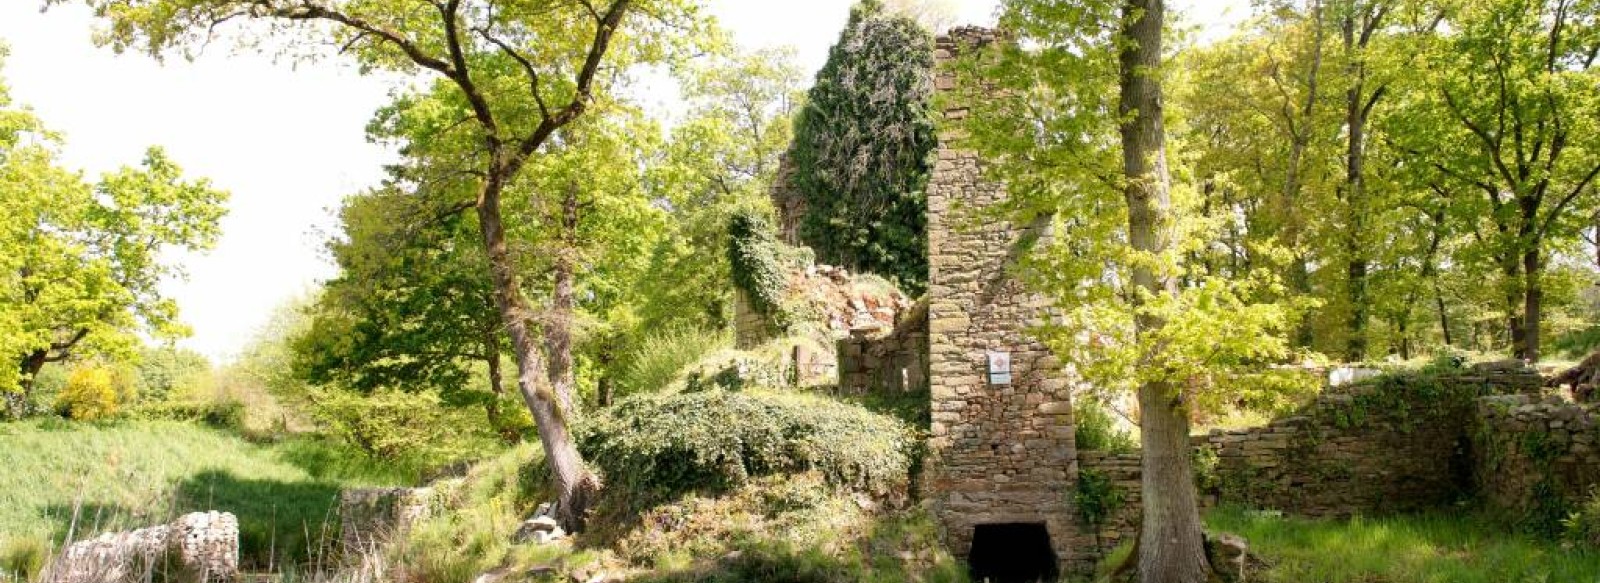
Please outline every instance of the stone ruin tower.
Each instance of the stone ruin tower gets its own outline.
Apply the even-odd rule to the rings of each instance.
[[[985,180],[978,153],[959,148],[959,132],[944,128],[927,191],[929,252],[928,331],[932,413],[928,491],[951,551],[970,560],[976,577],[984,575],[985,564],[993,559],[997,579],[1011,579],[1004,570],[1021,561],[1036,565],[1054,560],[1054,570],[1040,575],[1085,571],[1098,556],[1092,534],[1081,534],[1073,501],[1078,473],[1071,402],[1071,386],[1059,360],[1027,331],[1047,313],[1048,301],[1028,292],[1008,272],[1024,229],[983,215],[984,211],[1008,197],[1004,185]],[[966,51],[982,50],[997,41],[994,30],[958,27],[937,40],[936,59],[942,66]],[[936,91],[953,95],[956,76],[940,67],[934,71]],[[947,120],[963,119],[969,111],[963,104],[945,104],[936,114]]]

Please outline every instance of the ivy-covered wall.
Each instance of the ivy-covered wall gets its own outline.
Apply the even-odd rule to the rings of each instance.
[[[1478,423],[1473,432],[1473,443],[1476,456],[1475,475],[1479,495],[1485,505],[1528,530],[1555,535],[1566,517],[1581,504],[1600,483],[1600,404],[1576,403],[1554,396],[1511,395],[1483,398],[1478,403]]]

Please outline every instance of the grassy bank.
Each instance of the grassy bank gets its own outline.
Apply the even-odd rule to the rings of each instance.
[[[1600,553],[1564,549],[1558,544],[1517,534],[1468,511],[1385,518],[1359,518],[1343,521],[1290,518],[1236,509],[1219,509],[1206,516],[1210,528],[1242,535],[1249,541],[1252,554],[1267,562],[1269,568],[1251,580],[1273,583],[1541,583],[1600,581]]]
[[[252,443],[232,433],[187,422],[129,420],[101,423],[74,423],[48,419],[0,425],[0,527],[0,569],[28,566],[44,548],[59,547],[70,531],[77,540],[103,532],[164,523],[185,512],[216,509],[235,513],[240,519],[242,559],[257,568],[304,560],[323,537],[324,528],[336,528],[335,505],[339,490],[348,485],[387,485],[414,482],[416,472],[389,467],[314,438],[300,437],[270,444]]]

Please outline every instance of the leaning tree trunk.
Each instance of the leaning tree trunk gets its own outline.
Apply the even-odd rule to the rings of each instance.
[[[1137,391],[1141,414],[1142,476],[1142,527],[1138,563],[1141,580],[1146,583],[1203,583],[1209,573],[1189,455],[1189,420],[1181,390],[1172,382],[1147,382]],[[1119,48],[1121,133],[1130,242],[1135,250],[1154,256],[1166,254],[1173,247],[1171,205],[1164,146],[1160,78],[1164,0],[1126,0],[1123,6],[1123,45]],[[1142,263],[1134,267],[1132,282],[1156,295],[1174,296],[1178,289],[1170,274],[1161,273]],[[1141,313],[1135,324],[1141,336],[1166,325],[1159,317]]]
[[[521,285],[507,246],[499,205],[504,176],[492,174],[481,189],[477,210],[494,286],[496,303],[511,339],[517,367],[519,389],[535,423],[557,490],[557,518],[567,530],[581,530],[588,507],[600,487],[599,479],[588,469],[571,436],[566,415],[551,387],[545,369],[545,357],[530,326],[532,309],[520,293]]]

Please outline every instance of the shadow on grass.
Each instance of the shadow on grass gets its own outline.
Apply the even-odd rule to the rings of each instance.
[[[292,482],[244,479],[225,471],[207,470],[191,477],[178,485],[176,497],[180,512],[213,510],[233,512],[239,519],[241,561],[247,568],[286,565],[302,565],[324,557],[323,550],[333,548],[339,538],[337,504],[341,486],[330,481]]]
[[[177,517],[187,513],[208,511],[231,512],[238,518],[240,531],[240,557],[243,568],[254,570],[306,564],[328,556],[321,551],[334,548],[339,536],[337,501],[342,486],[329,482],[259,480],[243,479],[223,470],[206,470],[180,481],[164,508],[143,508],[85,503],[76,508],[76,526],[72,536],[76,540],[91,538],[101,533],[124,531],[171,523]],[[74,527],[74,508],[70,505],[53,505],[45,508],[53,525],[52,540],[59,544]]]
[[[879,517],[866,535],[842,549],[829,549],[824,546],[801,546],[789,542],[747,538],[730,542],[729,553],[709,561],[674,569],[659,570],[630,580],[646,583],[730,583],[754,581],[789,583],[876,582],[919,581],[945,583],[963,583],[969,580],[964,566],[947,556],[934,554],[927,550],[937,548],[937,540],[922,540],[903,518],[892,516]]]

